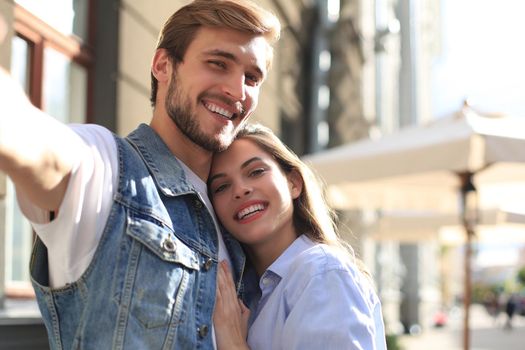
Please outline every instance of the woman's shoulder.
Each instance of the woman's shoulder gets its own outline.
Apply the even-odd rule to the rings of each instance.
[[[357,267],[352,256],[344,249],[313,241],[305,235],[303,239],[307,246],[301,253],[297,255],[292,264],[291,269],[292,271],[313,276],[327,273],[331,271],[339,271],[343,273],[347,273],[358,276],[361,273]]]
[[[311,291],[327,292],[327,290],[343,290],[352,295],[361,295],[363,300],[367,300],[366,305],[372,305],[377,303],[377,298],[372,280],[361,271],[353,257],[344,250],[324,244],[314,242],[309,247],[296,256],[290,268],[287,280],[287,288],[291,295],[301,294],[307,290]]]
[[[306,275],[310,278],[318,277],[319,278],[328,278],[334,275],[353,280],[355,284],[362,285],[364,289],[374,290],[374,285],[370,276],[363,271],[359,261],[352,253],[342,246],[336,246],[315,242],[306,237],[310,244],[308,248],[298,255],[292,265],[291,270],[295,273],[301,273]]]

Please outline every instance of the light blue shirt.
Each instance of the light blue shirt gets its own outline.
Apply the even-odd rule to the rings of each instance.
[[[265,272],[260,279],[261,296],[257,308],[253,313],[248,336],[248,344],[252,350],[284,349],[288,350],[299,349],[343,349],[386,350],[384,328],[379,300],[371,284],[355,266],[339,257],[336,251],[327,245],[315,243],[302,234],[287,249]]]

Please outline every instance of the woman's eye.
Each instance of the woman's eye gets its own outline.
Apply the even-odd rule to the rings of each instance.
[[[222,184],[220,185],[213,190],[213,192],[214,194],[219,193],[225,190],[228,186],[228,184]]]
[[[248,174],[252,177],[258,176],[262,175],[265,171],[265,169],[263,168],[257,168],[253,170]]]

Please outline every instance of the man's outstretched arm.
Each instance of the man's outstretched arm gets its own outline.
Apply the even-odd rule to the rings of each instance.
[[[81,141],[69,128],[36,108],[32,105],[21,88],[9,75],[4,69],[0,67],[0,171],[6,173],[14,183],[18,193],[25,197],[35,205],[45,210],[54,211],[58,209],[65,193],[70,173],[74,164],[75,154],[79,147]]]

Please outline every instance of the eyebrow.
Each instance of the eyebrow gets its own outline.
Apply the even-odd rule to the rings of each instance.
[[[230,52],[218,49],[212,49],[214,50],[205,51],[204,54],[207,55],[214,56],[218,56],[232,61],[236,63],[236,64],[240,64],[240,60],[237,56]],[[255,69],[260,76],[264,78],[265,76],[264,72],[256,65],[252,65],[253,69]]]
[[[262,158],[258,157],[254,157],[252,158],[251,158],[241,164],[241,169],[245,168],[246,167],[253,162],[258,161],[262,161]]]
[[[252,163],[256,161],[262,161],[262,158],[258,157],[254,157],[247,160],[241,164],[241,169],[243,169],[245,168]],[[217,173],[209,178],[208,183],[210,185],[211,185],[213,181],[219,178],[224,177],[227,175],[224,173]]]

